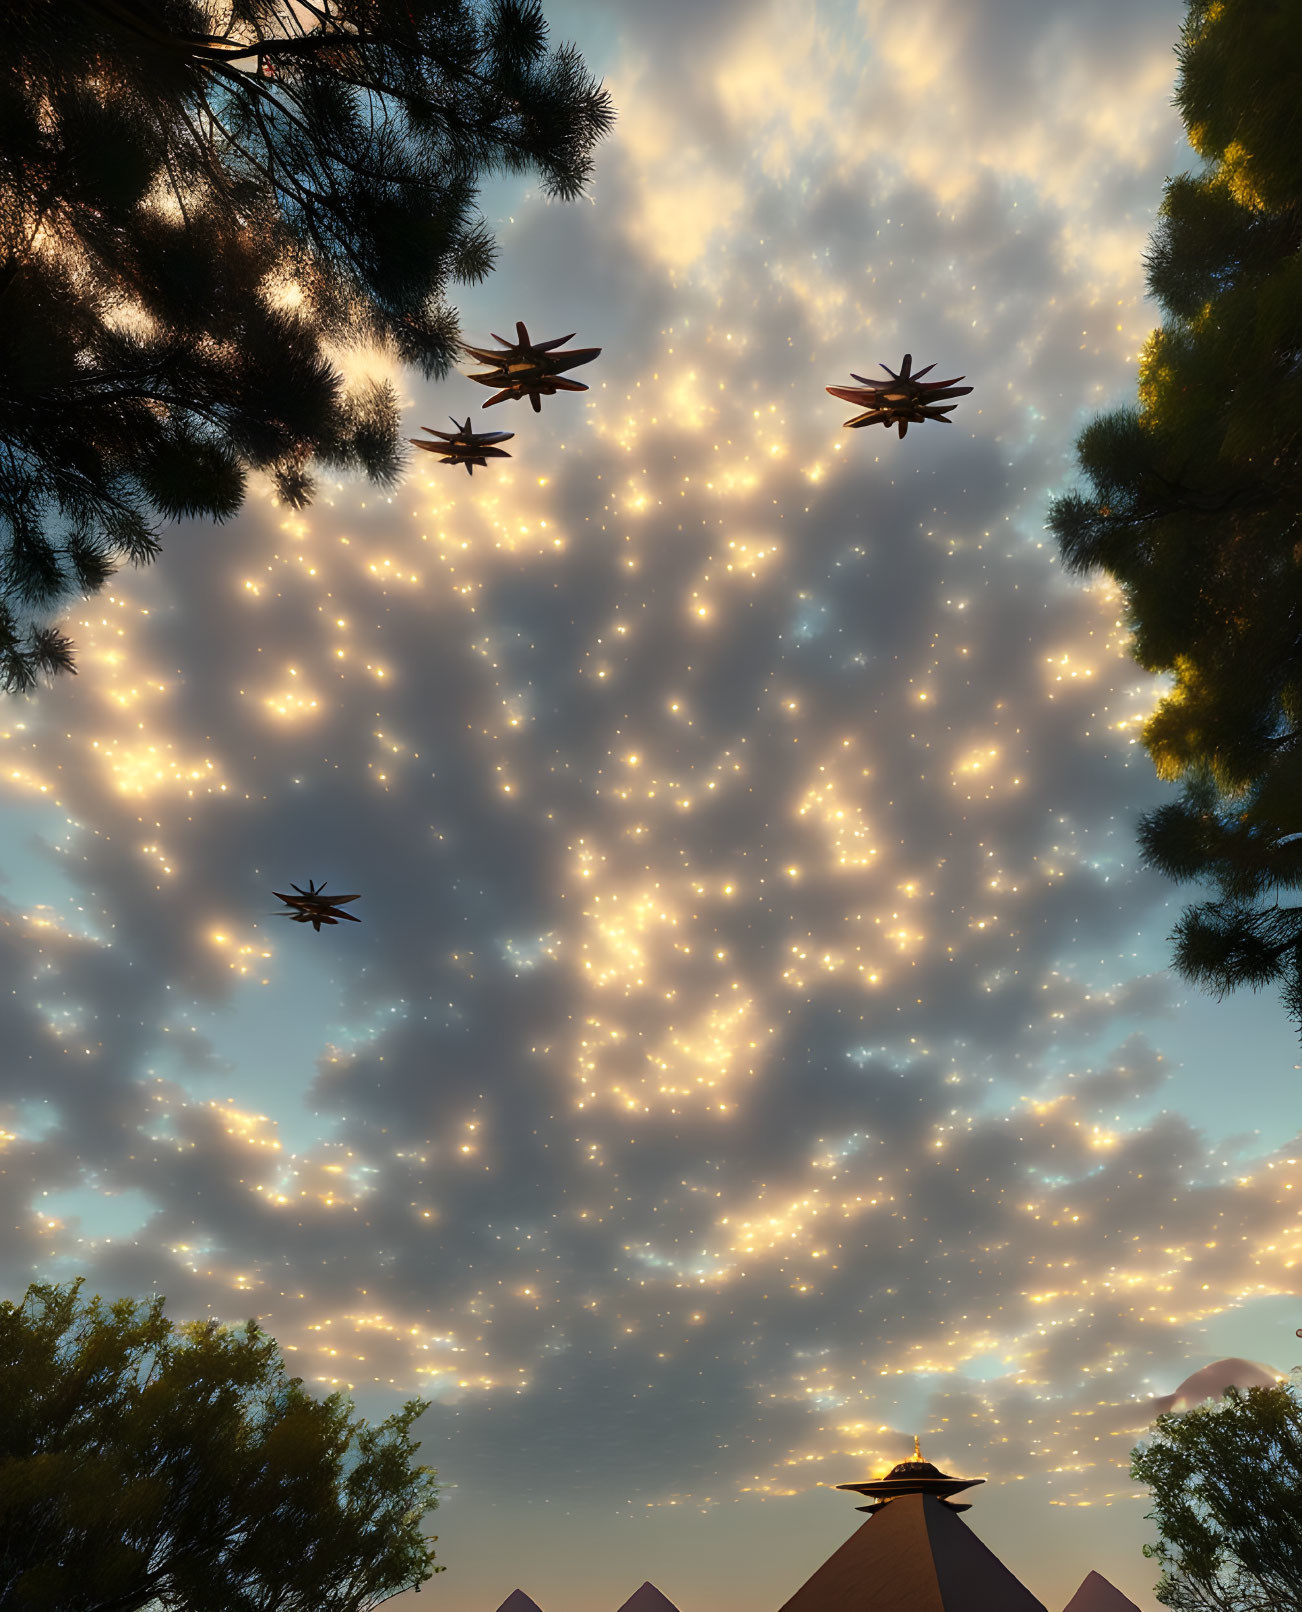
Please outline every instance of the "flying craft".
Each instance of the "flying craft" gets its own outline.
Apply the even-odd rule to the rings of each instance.
[[[298,923],[311,923],[318,933],[322,924],[335,925],[341,918],[360,923],[360,919],[341,910],[342,905],[359,899],[359,893],[340,896],[325,896],[325,883],[318,887],[309,879],[309,889],[305,892],[295,884],[290,885],[298,894],[294,896],[273,892],[275,896],[293,910],[278,914]]]
[[[897,425],[900,438],[905,437],[908,425],[933,420],[950,423],[948,416],[957,405],[943,400],[969,394],[974,388],[955,385],[963,376],[944,381],[924,382],[921,378],[936,366],[931,365],[911,374],[912,355],[906,353],[898,373],[883,365],[889,379],[883,381],[873,380],[852,373],[852,378],[862,383],[859,387],[826,387],[831,395],[864,409],[865,413],[844,422],[846,428],[857,428],[874,424]]]
[[[442,463],[464,464],[472,476],[475,464],[485,468],[489,457],[511,457],[507,451],[494,445],[514,437],[512,432],[489,432],[477,433],[472,430],[469,416],[462,425],[450,416],[457,429],[455,433],[440,432],[428,427],[420,427],[438,440],[430,442],[419,439],[408,439],[413,445],[436,454]]]
[[[500,350],[480,349],[463,343],[463,351],[491,367],[487,372],[469,375],[470,379],[483,385],[500,389],[481,406],[486,407],[507,399],[520,400],[527,396],[535,413],[541,411],[541,397],[554,395],[559,391],[580,391],[589,389],[585,384],[564,377],[563,372],[594,360],[603,349],[598,348],[557,351],[575,333],[535,344],[530,342],[525,323],[517,321],[517,344],[511,345],[494,332],[493,339],[502,344]]]

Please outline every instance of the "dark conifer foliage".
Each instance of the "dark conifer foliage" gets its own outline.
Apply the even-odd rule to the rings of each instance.
[[[346,389],[331,351],[366,343],[440,378],[458,355],[459,328],[446,288],[484,278],[497,250],[475,202],[482,179],[496,172],[536,172],[547,195],[570,200],[581,194],[614,109],[572,45],[549,49],[547,25],[535,0],[10,0],[0,87],[0,687],[27,690],[41,673],[73,669],[69,641],[30,618],[71,594],[100,587],[123,557],[142,564],[158,554],[160,521],[186,516],[229,517],[240,505],[250,470],[268,472],[284,501],[299,507],[312,498],[314,464],[391,483],[401,465],[395,392],[383,382]]]
[[[1216,898],[1187,909],[1174,935],[1176,969],[1215,993],[1275,983],[1302,1028],[1302,907],[1280,903],[1302,885],[1302,126],[1302,8],[1244,0],[1192,1],[1179,50],[1178,103],[1204,170],[1170,180],[1147,260],[1150,289],[1167,315],[1140,361],[1139,403],[1093,420],[1077,441],[1077,455],[1089,488],[1054,500],[1049,521],[1070,570],[1108,572],[1121,586],[1141,665],[1173,675],[1174,685],[1145,728],[1144,740],[1161,776],[1184,784],[1182,799],[1146,817],[1139,835],[1146,860],[1174,878],[1203,880]]]

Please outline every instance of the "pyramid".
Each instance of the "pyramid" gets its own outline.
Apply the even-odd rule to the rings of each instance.
[[[1043,1612],[1047,1610],[973,1533],[954,1509],[926,1492],[895,1497],[864,1524],[785,1602],[780,1612]]]
[[[536,1602],[528,1595],[517,1587],[503,1602],[497,1612],[542,1612]]]
[[[1082,1583],[1066,1608],[1064,1612],[1139,1612],[1136,1604],[1115,1588],[1112,1584],[1096,1571],[1091,1571]]]
[[[673,1603],[657,1588],[649,1581],[645,1581],[623,1604],[617,1612],[679,1612]],[[512,1612],[523,1612],[523,1609],[512,1609]]]

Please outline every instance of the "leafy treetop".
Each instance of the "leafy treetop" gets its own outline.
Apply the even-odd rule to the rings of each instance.
[[[1144,1554],[1158,1561],[1164,1573],[1155,1590],[1159,1602],[1180,1612],[1302,1612],[1302,1436],[1302,1401],[1295,1385],[1229,1389],[1224,1403],[1157,1417],[1152,1442],[1132,1452],[1131,1475],[1150,1490],[1154,1508],[1146,1515],[1158,1525],[1159,1541],[1144,1547]]]
[[[0,1608],[7,1612],[130,1612],[159,1605],[203,1612],[361,1612],[441,1571],[421,1521],[438,1504],[433,1469],[416,1464],[412,1427],[426,1404],[414,1399],[379,1426],[369,1426],[339,1393],[318,1400],[286,1373],[275,1343],[253,1321],[234,1329],[207,1320],[178,1327],[164,1315],[164,1302],[84,1300],[79,1283],[31,1286],[20,1304],[0,1303],[0,1370],[6,1412],[0,1419]]]

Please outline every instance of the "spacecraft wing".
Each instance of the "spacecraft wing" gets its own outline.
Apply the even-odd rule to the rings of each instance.
[[[590,362],[601,354],[602,348],[572,350],[571,352],[558,354],[554,357],[546,360],[546,368],[549,373],[556,374]]]
[[[865,388],[826,386],[825,391],[842,401],[862,407],[873,407],[880,401],[878,392],[871,388]]]
[[[511,350],[504,351],[478,348],[466,343],[462,343],[462,352],[496,368],[500,368],[504,360],[510,360]]]

